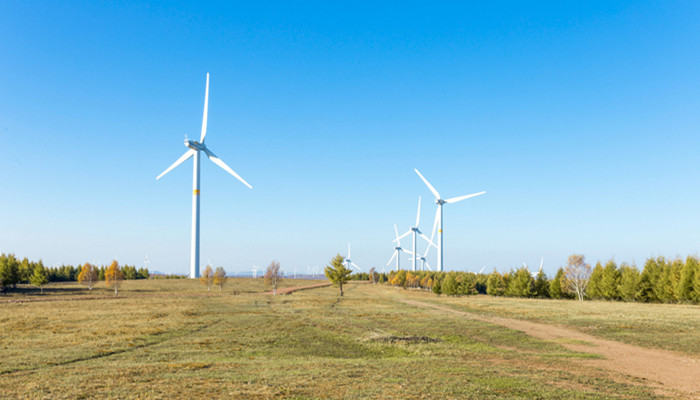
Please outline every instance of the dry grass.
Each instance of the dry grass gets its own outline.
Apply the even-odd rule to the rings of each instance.
[[[328,287],[277,297],[259,294],[267,288],[249,278],[227,286],[224,292],[201,296],[207,289],[192,281],[144,281],[125,287],[123,297],[76,300],[0,304],[0,347],[3,353],[0,365],[0,383],[7,398],[312,398],[379,398],[414,399],[423,398],[498,399],[524,398],[539,399],[624,399],[657,398],[644,384],[585,366],[581,360],[589,355],[570,351],[556,343],[542,341],[505,328],[419,309],[397,302],[397,298],[408,293],[377,285],[348,285],[345,298],[339,299],[337,288]],[[417,337],[437,340],[376,340],[383,337],[408,338]],[[246,295],[235,296],[231,293],[237,284]]]
[[[700,354],[700,306],[696,305],[634,303],[595,301],[548,300],[530,299],[500,298],[482,295],[457,298],[438,297],[427,293],[411,292],[406,294],[442,304],[448,304],[458,309],[488,315],[493,315],[569,326],[591,335],[645,347],[669,350],[696,356]]]

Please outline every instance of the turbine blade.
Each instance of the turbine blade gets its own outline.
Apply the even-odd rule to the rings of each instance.
[[[436,211],[433,228],[432,231],[430,239],[432,243],[432,241],[434,238],[435,234],[439,219],[440,213],[439,215],[440,209],[440,207],[438,207]]]
[[[353,262],[351,262],[351,265],[357,269],[357,270],[361,272],[361,269]]]
[[[394,242],[396,242],[400,241],[400,239],[405,237],[411,233],[413,231],[411,230],[408,231],[395,239]]]
[[[418,207],[416,221],[415,225],[416,229],[419,225],[420,217],[420,215],[421,197],[419,195]]]
[[[398,253],[398,251],[394,251],[394,254],[393,252],[392,256],[386,265],[389,266],[394,259]]]
[[[543,258],[542,256],[540,265],[538,273],[539,272],[543,271],[542,270],[543,264]]]
[[[214,154],[208,149],[204,146],[204,150],[208,158],[213,162],[232,175],[245,185],[252,189],[252,186],[249,184],[241,177]]]
[[[432,241],[432,240],[427,237],[427,236],[422,233],[419,233],[420,238],[421,237],[428,242],[429,245],[437,247]],[[429,248],[431,246],[427,247]]]
[[[194,155],[195,150],[191,149],[187,151],[177,160],[169,167],[159,175],[157,176],[156,180],[160,179],[160,178],[179,165]]]
[[[478,196],[487,193],[484,191],[481,192],[472,194],[458,197],[456,197],[445,200],[446,203],[450,204],[458,202],[469,198]]]
[[[396,236],[396,240],[395,240],[400,246],[400,240],[396,224],[394,224],[395,232]]]
[[[205,94],[205,98],[204,107],[203,118],[201,134],[200,143],[204,143],[205,138],[207,129],[208,111],[208,103],[209,81],[209,73],[207,73],[206,87]]]
[[[433,193],[436,198],[436,199],[440,199],[440,196],[438,192],[427,180],[427,179],[422,176],[420,172],[416,169],[413,169],[424,182],[428,187],[431,192]]]
[[[348,243],[348,251],[347,255],[348,254],[347,258],[351,258],[351,257],[350,253],[351,255],[350,248],[350,243]]]

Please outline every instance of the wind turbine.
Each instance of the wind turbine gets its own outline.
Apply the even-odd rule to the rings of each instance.
[[[455,197],[443,200],[438,192],[420,173],[417,169],[413,169],[423,181],[435,197],[435,201],[438,206],[436,214],[436,221],[439,221],[438,238],[438,263],[437,270],[442,272],[444,267],[443,262],[443,227],[442,208],[443,204],[451,204],[473,197],[487,193],[485,191],[463,196]]]
[[[400,244],[400,240],[397,228],[395,223],[394,225],[396,237],[397,238],[393,241],[398,243],[396,245],[394,248],[395,250],[392,256],[386,265],[388,266],[393,260],[395,256],[396,258],[396,271],[399,271],[400,267],[400,253],[403,252],[410,254],[414,254],[402,248]]]
[[[355,263],[351,261],[350,256],[350,243],[348,243],[348,254],[346,258],[345,259],[346,268],[350,270],[350,266],[352,266],[361,272],[361,270]]]
[[[199,234],[200,186],[200,152],[204,152],[209,159],[248,187],[252,189],[250,185],[212,152],[206,147],[204,142],[207,130],[208,106],[209,78],[209,74],[207,73],[203,118],[202,124],[200,141],[198,142],[186,138],[184,143],[189,149],[176,161],[156,178],[157,180],[185,161],[194,156],[193,183],[192,227],[191,248],[191,261],[190,278],[196,278],[200,276],[199,269]]]
[[[412,267],[412,271],[416,271],[416,265],[418,257],[417,250],[417,236],[420,236],[424,239],[430,244],[433,244],[431,239],[429,239],[422,233],[418,227],[420,219],[420,212],[421,198],[419,195],[418,208],[417,215],[415,225],[395,240],[396,241],[412,233],[413,233],[413,244]]]
[[[254,265],[252,270],[253,274],[253,278],[257,278],[257,272],[259,267]]]

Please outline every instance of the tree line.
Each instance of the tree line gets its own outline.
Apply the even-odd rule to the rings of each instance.
[[[107,281],[109,273],[110,266],[94,266],[89,263],[79,266],[64,265],[52,267],[46,267],[41,260],[37,261],[29,261],[26,257],[20,260],[13,254],[1,253],[0,258],[0,291],[9,288],[15,288],[17,284],[33,284],[39,287],[49,282],[81,281],[81,272],[89,270],[89,275],[82,274],[86,279],[94,277],[94,281]],[[122,279],[130,280],[135,279],[149,279],[149,270],[143,267],[138,269],[134,266],[125,265],[121,266],[117,265]]]
[[[554,277],[550,278],[542,271],[534,274],[525,267],[518,268],[502,273],[495,270],[488,274],[479,274],[459,271],[441,272],[400,270],[387,273],[378,273],[373,269],[368,273],[354,274],[350,279],[361,280],[369,280],[375,283],[385,283],[396,287],[429,290],[438,295],[456,296],[482,294],[496,296],[534,298],[611,300],[633,302],[678,303],[700,303],[700,262],[697,257],[689,256],[684,260],[680,258],[668,259],[662,257],[648,258],[640,271],[634,264],[623,263],[619,266],[613,259],[604,263],[598,262],[592,269],[582,255],[575,254],[570,256],[566,265],[558,269]]]

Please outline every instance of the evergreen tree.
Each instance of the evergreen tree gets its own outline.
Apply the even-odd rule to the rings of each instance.
[[[30,278],[30,283],[35,286],[39,286],[43,295],[43,285],[47,284],[49,281],[48,277],[48,273],[43,266],[34,269],[32,276]]]
[[[620,284],[619,289],[620,297],[625,301],[634,301],[637,297],[640,274],[636,266],[623,263],[620,268]]]
[[[433,293],[437,294],[438,295],[442,294],[442,284],[441,279],[440,279],[436,276],[434,280],[432,289]]]
[[[443,293],[449,296],[454,296],[458,294],[458,288],[456,280],[455,273],[453,272],[449,272],[442,283],[442,293]]]
[[[586,292],[589,298],[594,299],[602,299],[603,297],[602,283],[604,272],[603,267],[599,261],[592,271],[588,285],[586,289]]]
[[[534,281],[534,296],[541,298],[549,298],[550,285],[548,280],[544,271],[540,270],[537,275],[536,279]]]
[[[530,271],[526,267],[522,267],[510,275],[514,276],[508,281],[508,285],[506,289],[506,295],[517,297],[530,297],[534,292],[534,283]]]
[[[505,282],[502,275],[494,269],[494,271],[488,276],[487,283],[487,290],[486,288],[487,294],[494,296],[503,296],[505,292]]]
[[[562,298],[564,293],[563,292],[561,282],[564,276],[564,270],[560,267],[557,272],[555,276],[550,283],[550,297],[556,299]]]
[[[344,258],[339,254],[333,257],[329,265],[325,267],[324,271],[327,278],[335,285],[339,286],[341,296],[345,295],[344,294],[343,289],[343,284],[347,283],[351,274],[352,274],[352,270],[345,267],[344,262]]]
[[[0,257],[0,279],[4,287],[12,285],[14,288],[16,285],[19,281],[19,263],[14,254],[10,254],[6,255],[3,253]]]
[[[606,263],[604,268],[603,275],[601,283],[601,291],[602,297],[608,300],[618,300],[620,297],[620,293],[619,289],[620,283],[620,272],[614,260],[611,260]]]
[[[700,269],[700,264],[696,258],[688,256],[681,271],[681,276],[677,286],[676,292],[677,292],[679,301],[693,301],[695,293],[693,286],[694,279]]]

